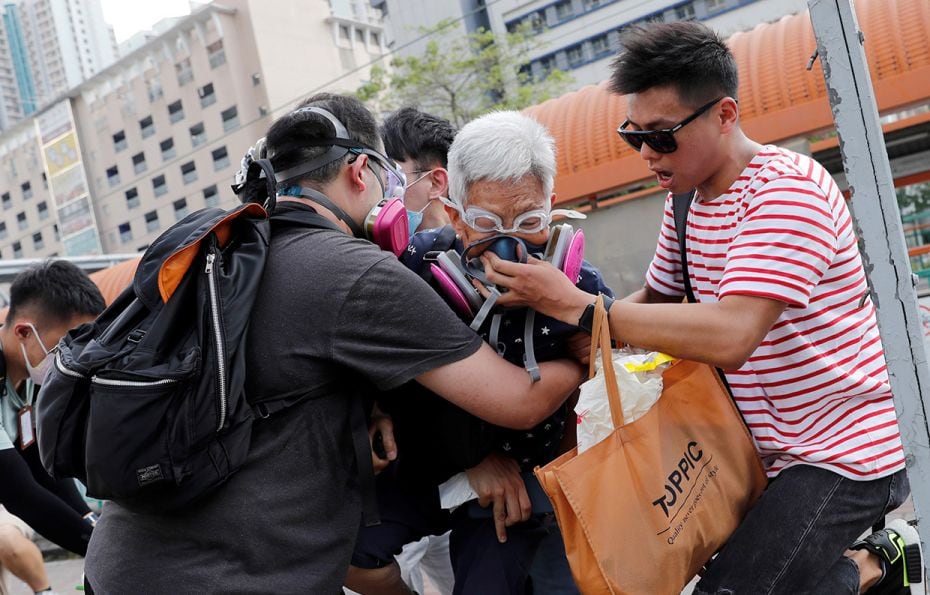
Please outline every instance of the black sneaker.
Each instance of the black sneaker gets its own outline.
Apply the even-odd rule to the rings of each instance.
[[[850,546],[852,550],[865,549],[879,556],[885,569],[885,575],[880,582],[867,591],[868,595],[917,595],[923,592],[919,584],[923,582],[923,563],[919,537],[915,528],[902,519],[895,519],[885,528],[872,534]]]

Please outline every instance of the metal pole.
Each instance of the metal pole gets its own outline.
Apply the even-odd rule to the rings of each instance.
[[[926,545],[930,536],[930,524],[920,513],[930,511],[930,430],[927,413],[930,408],[930,377],[915,289],[888,159],[860,31],[851,0],[808,0],[809,8],[852,199],[855,225],[863,250],[863,261],[872,286],[871,297],[877,309],[878,322],[906,456],[908,474],[922,542]],[[930,570],[925,556],[925,569]]]

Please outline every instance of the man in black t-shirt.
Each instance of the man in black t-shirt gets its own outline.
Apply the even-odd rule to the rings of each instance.
[[[461,407],[498,425],[528,429],[555,410],[582,377],[582,369],[569,361],[546,362],[541,383],[532,384],[523,370],[502,360],[460,321],[431,289],[390,255],[363,238],[365,220],[404,176],[383,153],[373,117],[357,100],[321,93],[276,121],[266,136],[267,150],[278,177],[279,211],[316,211],[334,224],[332,229],[289,228],[273,236],[259,296],[252,313],[246,359],[247,393],[258,399],[298,392],[311,395],[290,408],[254,423],[251,448],[246,463],[222,488],[178,514],[139,514],[113,503],[106,505],[87,554],[86,575],[91,588],[100,593],[221,592],[337,593],[343,582],[361,517],[361,501],[350,424],[353,395],[391,389],[414,379]]]

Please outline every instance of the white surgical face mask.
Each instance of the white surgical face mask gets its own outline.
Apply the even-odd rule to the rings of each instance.
[[[39,344],[45,355],[41,361],[37,366],[33,367],[30,361],[24,344],[21,342],[21,348],[23,355],[25,365],[30,378],[35,385],[41,385],[43,382],[53,362],[54,354],[47,349],[38,332],[32,323],[27,323],[32,330]]]

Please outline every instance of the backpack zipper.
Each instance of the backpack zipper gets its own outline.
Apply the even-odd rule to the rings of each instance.
[[[221,326],[217,283],[215,275],[213,275],[216,256],[216,252],[211,252],[206,255],[206,263],[205,272],[207,276],[210,296],[210,307],[213,326],[215,345],[217,357],[217,377],[219,392],[219,423],[217,433],[224,428],[227,411],[227,397],[225,352]]]
[[[164,379],[149,381],[137,381],[110,379],[102,378],[98,376],[94,376],[90,379],[92,383],[105,386],[128,387],[151,387],[171,384],[179,382],[177,379]]]
[[[61,359],[62,357],[61,351],[57,351],[55,358],[55,365],[59,372],[67,376],[74,378],[84,378],[84,375],[78,372],[72,370],[66,367]]]

